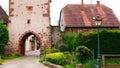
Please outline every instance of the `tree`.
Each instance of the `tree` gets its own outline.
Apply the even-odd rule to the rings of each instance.
[[[8,42],[9,38],[9,34],[7,28],[6,24],[5,26],[1,21],[0,23],[0,55],[3,55],[5,51],[4,46],[5,48],[5,46]]]

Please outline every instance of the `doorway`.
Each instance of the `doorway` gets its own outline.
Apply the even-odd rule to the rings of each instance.
[[[26,56],[39,56],[40,54],[40,40],[39,36],[38,36],[35,34],[30,32],[26,34],[22,36],[22,37],[19,43],[20,43],[20,54]]]

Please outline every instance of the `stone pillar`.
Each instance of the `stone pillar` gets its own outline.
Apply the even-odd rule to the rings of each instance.
[[[106,56],[102,55],[102,68],[105,68],[105,57]]]
[[[76,68],[83,68],[83,65],[81,64],[76,64]]]

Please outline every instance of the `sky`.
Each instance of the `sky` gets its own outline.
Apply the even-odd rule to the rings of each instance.
[[[81,4],[81,0],[52,0],[50,7],[51,9],[50,13],[51,17],[51,24],[53,25],[57,25],[57,20],[58,22],[60,12],[63,7],[68,4]],[[120,22],[120,6],[119,8],[120,4],[120,0],[99,0],[101,4],[103,4],[111,8],[114,12],[119,20]],[[8,13],[8,6],[9,8],[8,4],[8,0],[0,0],[0,4],[7,13]],[[84,3],[87,4],[96,4],[96,1],[98,0],[84,0]]]

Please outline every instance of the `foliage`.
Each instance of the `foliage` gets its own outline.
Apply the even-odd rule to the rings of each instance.
[[[72,33],[68,33],[70,34],[64,34],[63,39],[65,44],[69,45],[68,46],[69,51],[72,51],[70,52],[75,51],[76,48],[75,43],[76,45],[75,37],[76,39],[76,34]]]
[[[64,52],[65,57],[67,64],[74,64],[79,63],[78,58],[77,60],[76,56],[74,52]],[[69,59],[68,60],[68,58],[69,58]]]
[[[45,58],[40,58],[39,61],[40,62],[46,61],[43,59]]]
[[[65,45],[60,45],[63,47],[58,46],[61,48],[59,48],[61,52],[62,51],[64,54],[64,58],[62,59],[60,59],[56,61],[57,60],[53,58],[56,57],[54,53],[49,53],[53,55],[49,58],[49,61],[48,59],[46,60],[56,64],[62,65],[66,68],[75,68],[75,65],[80,63],[83,62],[84,62],[83,65],[83,68],[93,68],[93,64],[97,62],[95,60],[95,62],[91,60],[86,60],[90,57],[91,53],[90,55],[91,52],[90,49],[93,50],[93,49],[95,50],[95,54],[97,54],[97,37],[98,39],[97,33],[98,35],[97,31],[93,31],[89,32],[84,32],[77,34],[79,35],[72,33],[66,34],[63,36],[63,40]],[[104,54],[119,54],[120,52],[120,47],[119,43],[120,45],[119,39],[120,41],[120,31],[118,30],[100,30],[100,47],[101,51],[100,49],[101,52],[99,53]],[[68,45],[68,50],[64,47],[67,47]],[[78,61],[77,57],[78,59],[79,56],[79,60],[80,60],[82,61]],[[80,45],[86,45],[84,46],[78,46]],[[65,51],[63,50],[67,50],[67,52]],[[117,63],[119,62],[115,62],[113,63]],[[46,56],[47,58],[48,53]],[[85,62],[83,61],[87,61]],[[66,49],[63,49],[64,48]]]
[[[62,45],[59,45],[59,50],[62,52],[68,51],[68,46],[64,44],[60,44]]]
[[[105,64],[120,64],[120,60],[113,60],[111,61],[106,61]]]
[[[59,50],[54,48],[48,48],[44,50],[44,53],[48,54],[52,53],[59,52]]]
[[[93,64],[92,60],[88,60],[87,62],[83,64],[83,68],[95,68]]]
[[[83,34],[81,33],[79,33],[76,37],[75,39],[76,45],[82,44],[83,42],[82,38],[81,38]]]
[[[3,65],[1,64],[8,60],[13,60],[11,59],[19,58],[21,56],[18,54],[12,54],[14,55],[9,56],[11,55],[4,55],[4,56],[0,61],[0,65]]]
[[[20,54],[16,54],[18,53],[11,55],[3,55],[5,56],[1,58],[7,60],[8,60],[20,57]]]
[[[120,31],[118,30],[101,30],[100,33],[100,50],[101,52],[99,53],[104,54],[119,54],[120,52],[120,44],[119,46],[120,42],[119,39],[120,41]],[[97,53],[97,40],[98,36],[97,38],[97,32],[95,31],[91,32],[88,32],[82,33],[82,36],[78,38],[82,39],[78,41],[82,41],[83,42],[78,44],[80,45],[85,45],[89,48],[91,49],[95,49],[95,53]]]
[[[62,65],[66,64],[65,57],[63,53],[59,52],[55,53],[47,54],[45,57],[46,61],[48,61],[55,64]]]
[[[97,42],[98,36],[97,35],[98,33],[95,29],[94,31],[88,32],[82,32],[77,35],[72,33],[73,34],[69,33],[71,34],[66,34],[63,36],[64,42],[67,46],[68,44],[68,48],[71,50],[69,51],[74,51],[78,45],[84,45],[90,49],[93,50],[94,49],[95,50],[95,54],[97,54]],[[99,31],[100,35],[100,53],[103,54],[119,54],[120,52],[120,44],[119,46],[120,42],[120,30],[101,30]]]
[[[76,64],[67,64],[69,65],[65,65],[64,68],[76,68],[75,65]]]
[[[0,24],[0,55],[3,55],[4,53],[4,48],[5,46],[8,42],[9,36],[8,35],[8,31],[6,25],[4,25],[1,21]]]
[[[86,48],[88,47],[82,46],[78,46],[76,49],[76,55],[79,61],[84,62],[89,59],[90,59],[91,53],[90,49]]]

